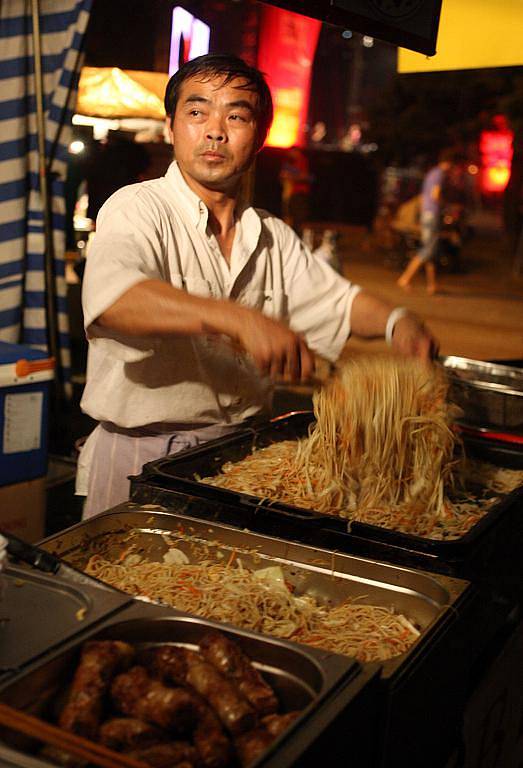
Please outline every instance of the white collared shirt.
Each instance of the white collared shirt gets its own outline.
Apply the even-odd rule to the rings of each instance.
[[[352,301],[359,290],[319,259],[315,258],[288,226],[271,214],[247,206],[237,219],[229,267],[208,224],[208,209],[188,186],[174,161],[164,177],[119,189],[100,209],[95,236],[87,260],[83,289],[84,321],[90,343],[86,384],[81,408],[95,419],[130,428],[165,422],[172,424],[235,424],[270,406],[271,381],[260,376],[250,359],[233,349],[227,339],[216,335],[161,338],[129,337],[101,328],[95,320],[131,287],[144,280],[161,279],[200,297],[234,300],[289,325],[294,331],[303,333],[309,348],[330,360],[336,359],[349,335]]]

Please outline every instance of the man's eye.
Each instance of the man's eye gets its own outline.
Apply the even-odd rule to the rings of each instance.
[[[189,113],[190,116],[194,116],[196,117],[200,115],[201,113],[201,111],[197,109],[191,109]]]
[[[244,116],[237,114],[231,114],[230,117],[231,120],[236,121],[246,122],[246,118]]]

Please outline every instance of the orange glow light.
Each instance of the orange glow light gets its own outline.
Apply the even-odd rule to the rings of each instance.
[[[290,11],[264,4],[261,13],[258,52],[258,68],[265,73],[274,103],[274,120],[266,144],[270,146],[286,148],[304,143],[304,127],[307,118],[311,73],[321,22]]]
[[[507,185],[510,174],[510,169],[507,167],[499,166],[497,167],[491,167],[487,168],[486,173],[487,191],[503,191]]]
[[[274,90],[273,94],[274,110],[274,119],[266,142],[267,146],[286,148],[293,146],[298,142],[300,123],[299,119],[303,98],[303,92],[299,89],[288,89],[280,88]]]
[[[482,168],[481,181],[482,190],[487,193],[502,193],[509,180],[513,150],[512,146],[513,134],[506,124],[506,120],[501,114],[493,118],[494,129],[482,131],[480,138],[479,147],[481,155],[481,164]]]

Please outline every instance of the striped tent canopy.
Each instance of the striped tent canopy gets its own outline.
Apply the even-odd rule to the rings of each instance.
[[[0,5],[0,340],[24,344],[49,351],[49,332],[46,314],[46,306],[44,208],[40,184],[35,85],[35,43],[31,11],[36,0],[10,0]],[[65,248],[65,213],[64,190],[68,148],[71,137],[71,120],[76,100],[77,84],[81,63],[81,47],[93,0],[40,0],[39,8],[46,156],[54,250],[52,261],[56,313],[58,369],[62,382],[67,382],[70,371],[70,361],[64,252]]]

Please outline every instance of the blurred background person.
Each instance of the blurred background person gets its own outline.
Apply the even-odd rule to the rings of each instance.
[[[293,146],[287,152],[280,173],[280,181],[282,185],[282,209],[284,221],[292,227],[297,234],[302,235],[304,225],[309,218],[310,209],[311,177],[308,159],[303,151],[298,146]]]
[[[409,289],[411,281],[421,267],[425,268],[426,286],[428,294],[434,294],[437,290],[435,260],[440,243],[442,210],[444,203],[442,189],[448,190],[447,177],[455,162],[454,152],[448,149],[441,152],[437,164],[429,170],[423,181],[421,193],[420,208],[420,233],[421,245],[418,251],[412,258],[396,283],[405,290]]]

